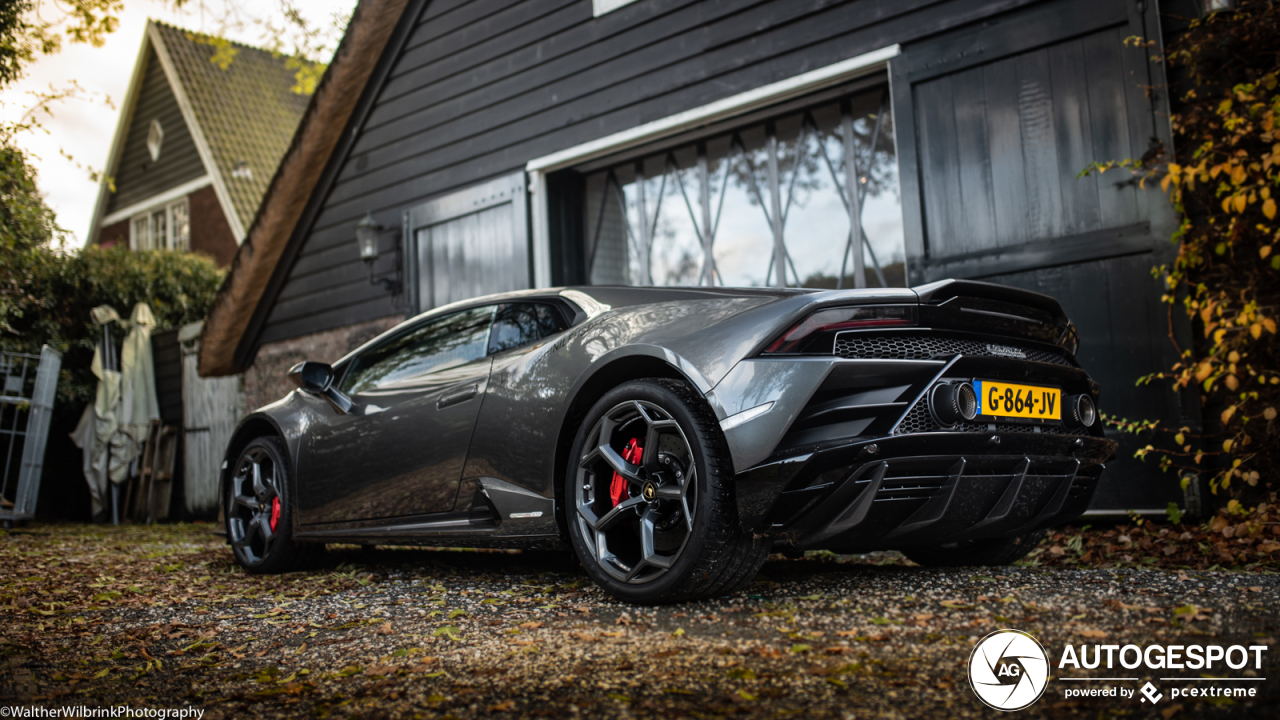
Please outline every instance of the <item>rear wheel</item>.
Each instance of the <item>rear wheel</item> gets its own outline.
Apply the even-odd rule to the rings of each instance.
[[[1007,538],[977,540],[926,547],[906,548],[901,552],[919,565],[934,567],[984,566],[997,566],[1008,565],[1023,558],[1037,546],[1046,534],[1044,529],[1023,535]]]
[[[289,496],[289,473],[285,448],[279,439],[272,437],[254,439],[241,451],[226,490],[224,501],[227,535],[237,562],[250,573],[265,574],[284,572],[296,568],[302,559],[303,549],[292,539],[292,509]]]
[[[567,521],[573,547],[592,579],[616,598],[642,604],[676,602],[732,592],[751,580],[768,554],[769,542],[746,535],[740,528],[733,499],[731,464],[723,436],[708,406],[686,384],[665,378],[632,381],[609,392],[590,410],[578,432],[566,477]]]

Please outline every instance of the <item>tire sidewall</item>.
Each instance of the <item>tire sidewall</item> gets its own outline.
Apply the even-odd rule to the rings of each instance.
[[[615,597],[642,604],[659,603],[670,600],[679,593],[688,574],[694,571],[697,560],[708,540],[710,520],[709,499],[715,478],[707,460],[702,438],[697,431],[697,426],[684,400],[659,381],[638,380],[626,383],[606,393],[590,410],[580,425],[573,444],[565,474],[565,519],[573,549],[592,580]],[[640,586],[619,582],[600,568],[582,534],[578,516],[578,460],[583,456],[585,442],[595,426],[608,411],[619,404],[631,400],[638,400],[655,404],[671,415],[687,439],[695,461],[697,502],[694,511],[693,531],[675,563],[657,579]]]
[[[236,561],[245,571],[255,574],[268,574],[281,572],[290,568],[293,553],[291,483],[292,473],[287,460],[287,454],[281,442],[275,437],[261,437],[251,441],[240,451],[224,489],[223,498],[224,516],[227,522],[228,542],[230,542],[230,522],[234,505],[233,498],[237,482],[235,476],[247,454],[256,449],[261,449],[269,455],[275,468],[275,487],[281,502],[281,514],[271,549],[258,564],[249,564],[238,547],[230,546]]]

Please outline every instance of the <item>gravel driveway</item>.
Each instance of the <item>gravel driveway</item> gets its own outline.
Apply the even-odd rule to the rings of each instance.
[[[772,558],[753,585],[739,595],[680,606],[641,608],[623,605],[600,593],[564,556],[508,552],[331,549],[312,570],[269,579],[244,575],[207,525],[155,527],[38,526],[0,538],[0,651],[4,659],[0,703],[49,706],[130,704],[155,708],[200,707],[207,717],[459,717],[486,716],[676,717],[771,716],[824,717],[990,717],[968,686],[964,669],[976,641],[996,628],[1015,627],[1038,637],[1054,662],[1066,643],[1268,645],[1280,630],[1280,577],[1264,573],[1121,569],[999,568],[921,569],[892,554],[857,557]],[[1065,700],[1066,682],[1055,680],[1025,716],[1256,717],[1276,714],[1280,698],[1280,660],[1267,653],[1253,700],[1171,700],[1168,685],[1156,706],[1133,699]]]

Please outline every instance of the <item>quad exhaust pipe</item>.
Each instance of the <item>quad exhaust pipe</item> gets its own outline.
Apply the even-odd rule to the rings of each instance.
[[[935,420],[944,427],[951,428],[961,422],[974,420],[977,414],[978,400],[970,383],[966,382],[939,383],[928,394],[928,409]],[[1063,395],[1062,420],[1065,425],[1074,429],[1086,429],[1092,427],[1097,419],[1097,409],[1089,394]]]
[[[935,386],[930,392],[928,401],[929,409],[935,420],[945,427],[952,427],[962,421],[970,421],[976,417],[978,403],[976,395],[970,383],[966,382],[942,383]]]
[[[1063,421],[1068,427],[1077,428],[1087,428],[1092,427],[1097,418],[1096,406],[1088,394],[1064,396],[1063,409]]]

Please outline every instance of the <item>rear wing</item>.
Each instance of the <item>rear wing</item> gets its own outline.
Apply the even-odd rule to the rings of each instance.
[[[1074,353],[1078,344],[1078,334],[1058,301],[1053,297],[1032,291],[980,281],[948,279],[913,288],[921,301],[921,323],[941,328],[994,330],[1003,335],[1031,339],[1058,345]]]

